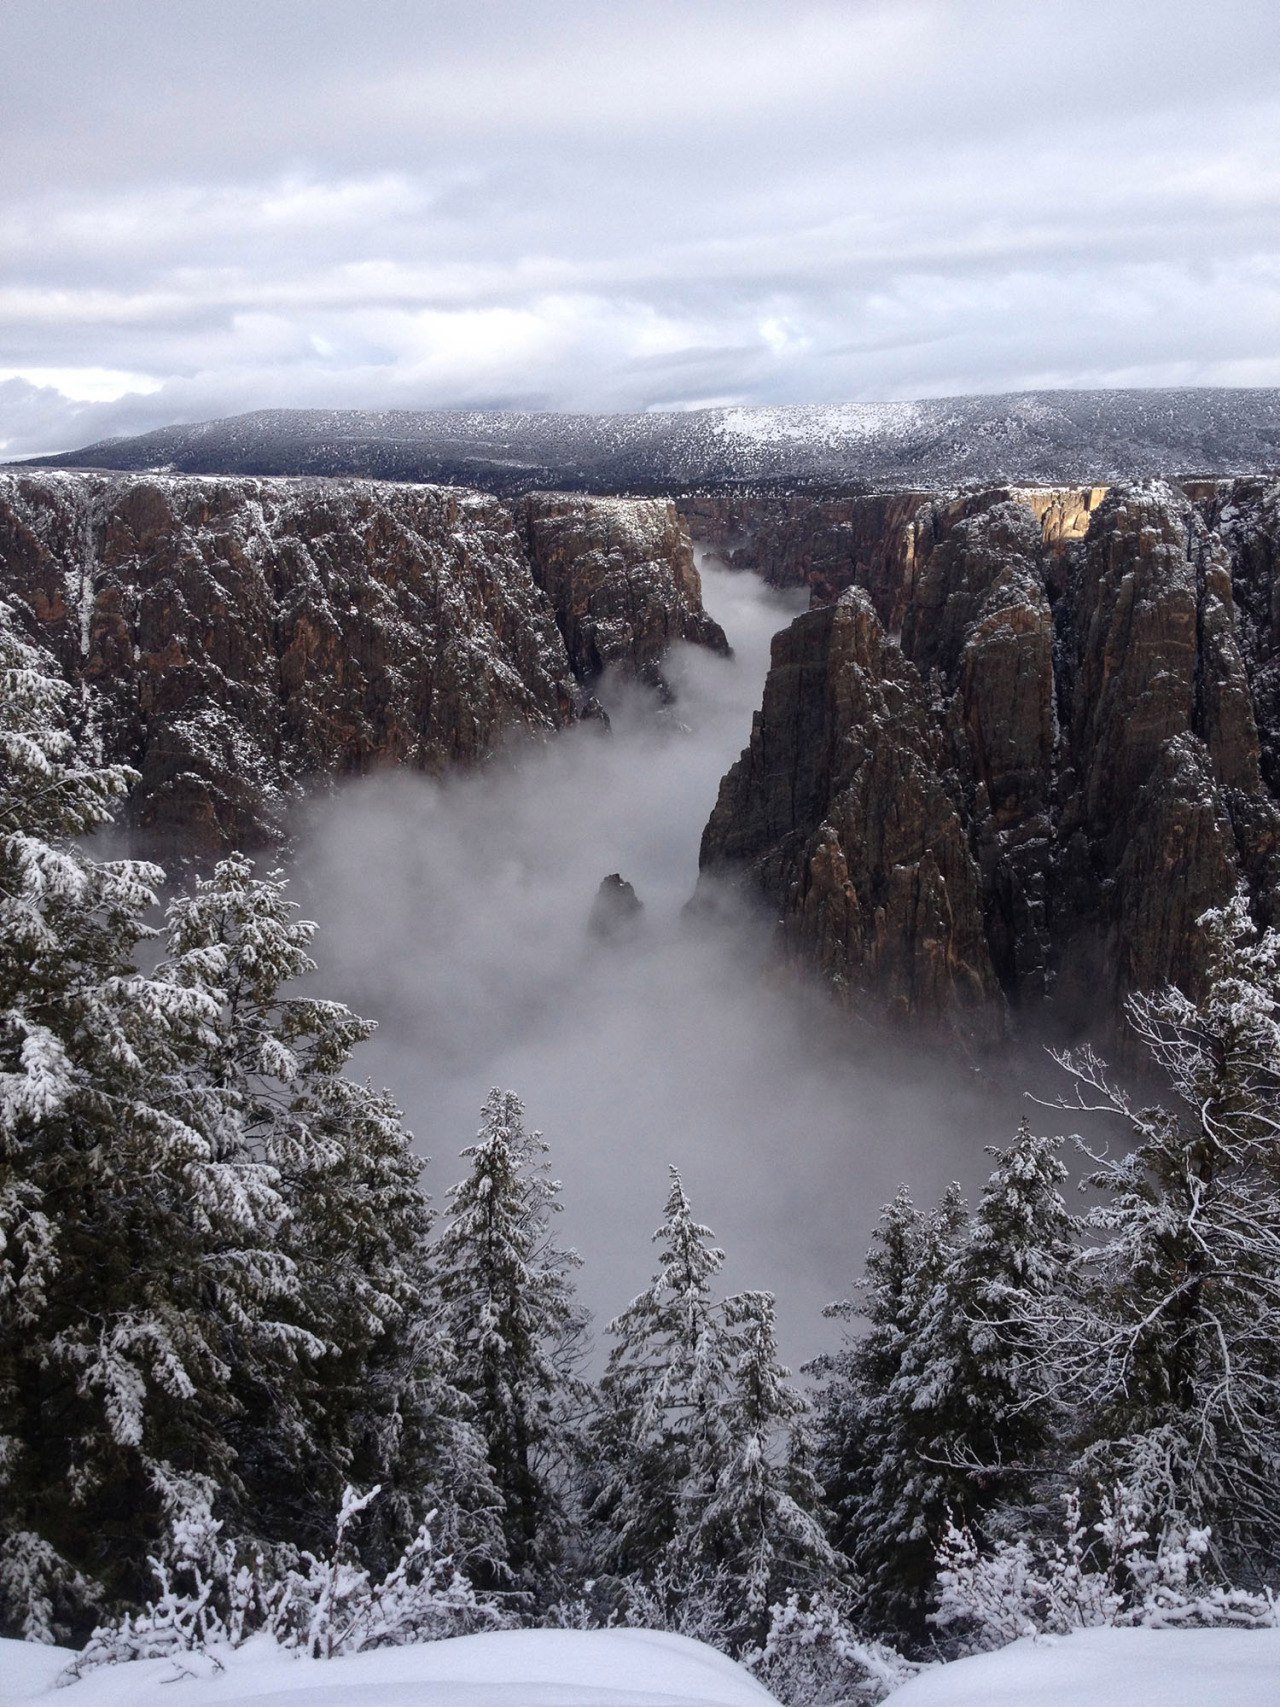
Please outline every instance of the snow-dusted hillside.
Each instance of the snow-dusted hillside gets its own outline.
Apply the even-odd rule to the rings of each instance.
[[[47,460],[59,465],[255,474],[357,474],[383,478],[457,481],[508,494],[547,487],[655,491],[750,482],[867,482],[934,486],[963,480],[1100,481],[1158,473],[1248,474],[1280,465],[1280,390],[1187,389],[1156,391],[1062,391],[910,402],[716,409],[599,416],[503,412],[271,410],[108,441]]]

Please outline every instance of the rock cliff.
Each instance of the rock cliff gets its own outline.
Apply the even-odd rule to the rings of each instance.
[[[721,627],[703,610],[700,584],[688,535],[671,500],[637,500],[534,494],[522,499],[516,511],[536,582],[549,596],[577,678],[589,682],[608,665],[621,665],[655,684],[660,683],[660,659],[674,641],[689,641],[727,654],[729,647]]]
[[[133,822],[162,855],[204,854],[279,838],[290,801],[306,780],[402,762],[432,771],[481,759],[512,731],[554,732],[577,715],[590,651],[573,629],[572,657],[551,599],[534,578],[524,534],[498,499],[458,490],[365,482],[48,474],[0,476],[0,584],[83,693],[84,716],[105,756],[131,763],[142,775],[129,807]],[[698,639],[706,625],[687,541],[665,507],[576,501],[578,533],[560,541],[557,571],[593,611],[594,589],[605,588],[601,660],[649,670],[661,633]],[[630,543],[597,559],[593,542],[617,534]]]
[[[1251,480],[1184,491],[1156,483],[1101,492],[999,491],[953,498],[881,498],[884,539],[876,546],[867,500],[850,500],[849,548],[839,569],[853,580],[832,602],[831,569],[804,566],[817,604],[775,640],[770,675],[748,748],[724,781],[701,847],[702,872],[757,886],[773,902],[791,947],[847,991],[872,996],[899,1016],[932,1018],[988,1038],[1007,1008],[1025,1015],[1050,998],[1068,1020],[1112,1015],[1124,993],[1172,978],[1194,989],[1200,970],[1197,916],[1246,882],[1261,920],[1280,913],[1280,815],[1275,800],[1280,694],[1280,483]],[[831,514],[810,513],[831,539]]]
[[[827,497],[710,496],[682,498],[679,505],[692,534],[733,567],[757,572],[772,586],[807,586],[814,604],[832,601],[853,584],[870,591],[883,621],[894,630],[900,628],[916,571],[955,524],[1001,501],[1018,501],[1035,516],[1052,562],[1057,563],[1070,543],[1084,536],[1092,513],[1105,495],[1106,487],[999,487],[986,490],[940,495],[921,490],[846,494]]]

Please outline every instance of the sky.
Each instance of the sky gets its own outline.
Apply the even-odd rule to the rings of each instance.
[[[610,0],[3,0],[0,36],[0,455],[66,448],[106,435],[266,407],[503,407],[609,410],[922,397],[1052,386],[1280,385],[1280,8],[1273,0],[846,0],[841,4]]]

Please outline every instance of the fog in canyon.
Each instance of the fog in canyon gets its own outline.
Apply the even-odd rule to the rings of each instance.
[[[1028,1083],[1058,1090],[1061,1076],[1039,1054],[969,1063],[919,1037],[890,1042],[837,1012],[825,991],[784,975],[770,961],[769,922],[740,909],[714,928],[683,911],[696,885],[698,844],[722,775],[744,746],[761,693],[772,633],[803,607],[803,593],[781,593],[703,561],[704,599],[735,647],[731,661],[683,647],[667,660],[676,704],[662,709],[651,692],[604,681],[611,731],[589,722],[488,768],[437,782],[400,770],[357,782],[311,804],[294,869],[296,898],[322,926],[316,947],[323,989],[379,1023],[353,1068],[392,1089],[430,1162],[426,1181],[438,1205],[465,1168],[457,1153],[473,1139],[483,1098],[492,1085],[516,1091],[551,1146],[551,1167],[564,1186],[557,1235],[585,1258],[578,1284],[602,1345],[605,1324],[649,1278],[670,1163],[681,1168],[696,1211],[728,1252],[724,1286],[775,1291],[784,1353],[794,1365],[837,1338],[821,1307],[850,1290],[883,1204],[905,1180],[919,1203],[932,1199],[955,1177],[972,1192],[989,1171],[983,1145],[1006,1143],[1025,1109]],[[598,885],[614,871],[633,884],[644,906],[631,930],[603,939],[587,928]],[[1055,1130],[1070,1117],[1041,1116]]]

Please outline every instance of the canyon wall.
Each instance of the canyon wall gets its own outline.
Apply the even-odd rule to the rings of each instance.
[[[1198,916],[1245,882],[1260,921],[1280,920],[1280,816],[1275,799],[1280,748],[1280,597],[1277,593],[1280,482],[1256,480],[1181,489],[1157,483],[1101,491],[1008,490],[939,499],[916,493],[819,505],[782,522],[789,557],[761,529],[751,548],[810,585],[814,607],[775,639],[770,675],[747,749],[725,779],[701,845],[702,872],[760,890],[776,910],[787,943],[851,998],[988,1039],[1049,1000],[1069,1023],[1113,1018],[1124,993],[1174,979],[1194,991],[1201,970]],[[795,550],[804,538],[825,541],[826,555]]]
[[[522,498],[516,512],[535,580],[549,596],[576,676],[587,682],[609,665],[626,667],[642,679],[661,685],[660,660],[677,640],[704,645],[725,655],[730,650],[723,630],[704,610],[690,539],[672,501],[665,499],[609,499],[538,493]]]
[[[432,771],[485,758],[512,732],[550,733],[578,716],[592,677],[605,662],[646,675],[675,636],[724,647],[723,637],[703,611],[689,546],[671,504],[537,497],[518,512],[493,497],[445,488],[363,482],[36,473],[0,475],[0,588],[81,692],[82,719],[104,758],[127,762],[141,773],[127,811],[152,848],[169,858],[271,842],[283,834],[289,805],[306,782],[398,762]],[[529,552],[559,526],[557,551]]]

